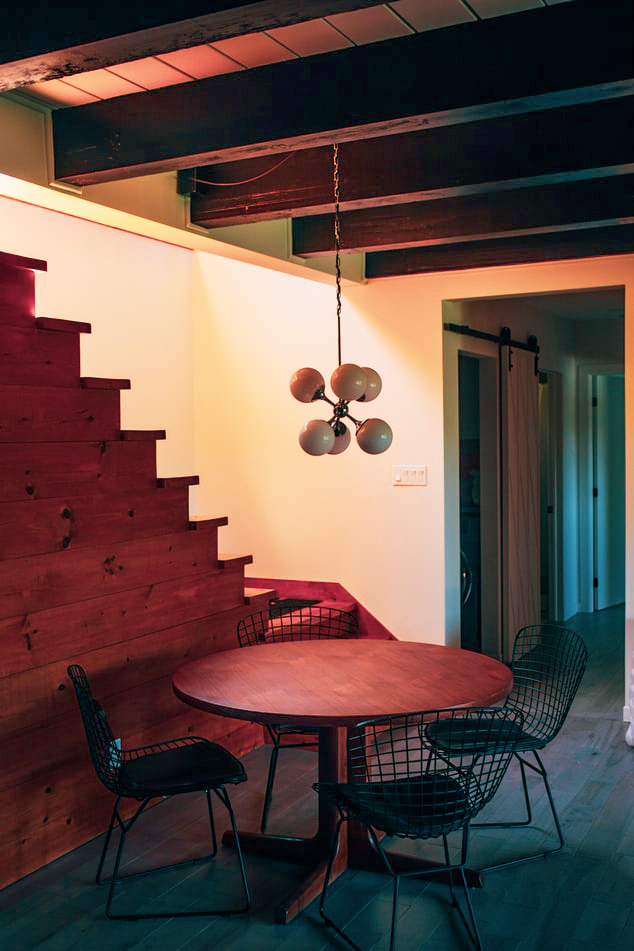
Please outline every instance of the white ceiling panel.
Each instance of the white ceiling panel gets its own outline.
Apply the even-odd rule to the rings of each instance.
[[[295,53],[283,46],[265,33],[256,33],[233,37],[229,39],[218,41],[212,44],[212,48],[224,54],[247,68],[251,68],[297,58]]]
[[[111,98],[123,95],[138,93],[142,89],[138,85],[123,78],[106,69],[99,69],[80,73],[67,78],[68,83],[101,99]]]
[[[475,20],[476,18],[460,0],[397,0],[389,4],[390,8],[405,20],[412,28],[418,32],[442,28]]]
[[[329,23],[322,19],[317,19],[284,27],[267,30],[267,34],[300,56],[309,56],[341,49],[354,45]]]
[[[244,70],[243,66],[205,44],[200,46],[164,53],[156,58],[196,79],[201,79],[237,71]]]
[[[340,31],[357,45],[361,45],[411,34],[412,30],[405,24],[385,5],[381,5],[360,10],[331,15],[325,19]]]
[[[153,89],[189,81],[192,77],[164,62],[154,57],[149,57],[107,68],[109,72],[128,80],[146,89]]]
[[[54,79],[24,86],[24,91],[45,101],[61,105],[72,106],[84,105],[90,102],[100,101],[98,97],[69,84],[63,80]]]
[[[477,14],[483,19],[495,17],[537,8],[543,8],[544,4],[539,0],[469,0],[470,5]]]

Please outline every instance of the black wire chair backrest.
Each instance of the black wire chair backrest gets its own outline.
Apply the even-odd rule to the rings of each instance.
[[[258,612],[241,619],[238,624],[237,633],[240,647],[252,646],[283,641],[332,638],[358,638],[358,628],[356,616],[352,613],[328,607],[321,607],[317,605],[310,605],[271,618],[269,611]]]
[[[121,752],[116,742],[103,707],[94,697],[86,673],[80,665],[71,665],[66,669],[74,687],[82,719],[91,758],[98,777],[106,788],[117,794],[121,792],[120,776],[122,761]]]
[[[514,644],[511,667],[513,675],[513,686],[505,706],[521,710],[524,716],[524,728],[527,733],[545,743],[551,741],[562,727],[580,685],[588,661],[588,649],[577,632],[550,623],[524,627],[519,631]]]
[[[348,788],[351,800],[360,805],[358,812],[361,819],[394,835],[413,838],[436,837],[464,827],[494,795],[504,775],[521,734],[522,714],[514,710],[496,707],[427,711],[363,722],[348,732]],[[442,722],[442,747],[433,742],[434,726]]]

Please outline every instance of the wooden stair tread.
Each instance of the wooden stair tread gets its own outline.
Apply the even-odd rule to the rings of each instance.
[[[47,262],[43,260],[10,253],[11,252],[0,251],[0,266],[21,268],[40,271],[48,271]]]
[[[159,488],[169,488],[193,485],[198,485],[200,480],[198,475],[194,475],[190,476],[168,477],[160,477],[156,480]]]
[[[253,561],[253,556],[250,554],[218,553],[218,565],[223,568],[230,564],[233,565],[241,565],[251,564]]]
[[[131,388],[131,381],[127,379],[104,378],[92,377],[80,377],[80,384],[83,389],[108,389],[119,390]]]
[[[246,587],[244,591],[245,602],[248,603],[252,600],[265,596],[270,598],[275,597],[275,589],[271,589],[250,587]]]
[[[42,329],[62,332],[79,333],[91,333],[92,328],[90,323],[54,318],[44,316],[35,318],[35,324],[37,328]]]
[[[120,440],[125,441],[163,440],[166,439],[166,430],[120,430]]]
[[[196,531],[211,530],[228,525],[228,516],[212,517],[206,517],[194,515],[189,517],[189,530]]]

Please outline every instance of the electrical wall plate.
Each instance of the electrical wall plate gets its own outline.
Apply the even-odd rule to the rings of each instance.
[[[392,468],[392,484],[396,486],[425,486],[428,484],[427,475],[427,465],[394,465]]]

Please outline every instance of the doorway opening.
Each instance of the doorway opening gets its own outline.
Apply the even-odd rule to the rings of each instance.
[[[620,287],[508,297],[443,302],[444,333],[446,594],[447,643],[468,647],[508,659],[509,639],[502,632],[509,609],[509,590],[503,564],[513,547],[502,519],[504,492],[509,512],[520,512],[526,505],[526,489],[536,482],[538,504],[531,518],[535,526],[535,552],[515,568],[520,579],[528,566],[536,565],[536,621],[563,622],[580,612],[589,612],[624,601],[624,436],[622,395],[614,395],[619,384],[604,383],[600,377],[623,379],[624,288]],[[520,445],[511,447],[519,460],[525,438],[523,425],[508,425],[493,414],[484,425],[482,386],[488,364],[499,374],[506,370],[505,360],[498,366],[483,342],[474,342],[449,331],[449,326],[462,325],[483,337],[509,327],[514,339],[539,339],[537,377],[526,363],[522,387],[510,396],[522,400],[529,377],[538,380],[538,415],[535,476],[522,476],[521,490],[509,501],[502,453],[498,450],[498,470],[487,479],[483,473],[483,434],[492,430],[503,445],[515,439]],[[593,431],[592,386],[608,390],[606,418],[618,433]],[[595,592],[596,563],[612,556],[615,562],[600,569],[604,578],[617,580],[621,591]],[[494,517],[484,526],[483,496],[493,483],[497,488]],[[602,533],[608,521],[622,532],[602,541]],[[524,605],[519,603],[508,632],[512,639]],[[596,479],[608,480],[610,490],[594,494]],[[617,493],[614,487],[618,481],[606,463],[614,463],[622,486]],[[520,353],[514,351],[511,379],[515,379]],[[485,614],[486,599],[495,608]],[[485,545],[492,545],[485,558]],[[610,403],[617,400],[618,412]]]

